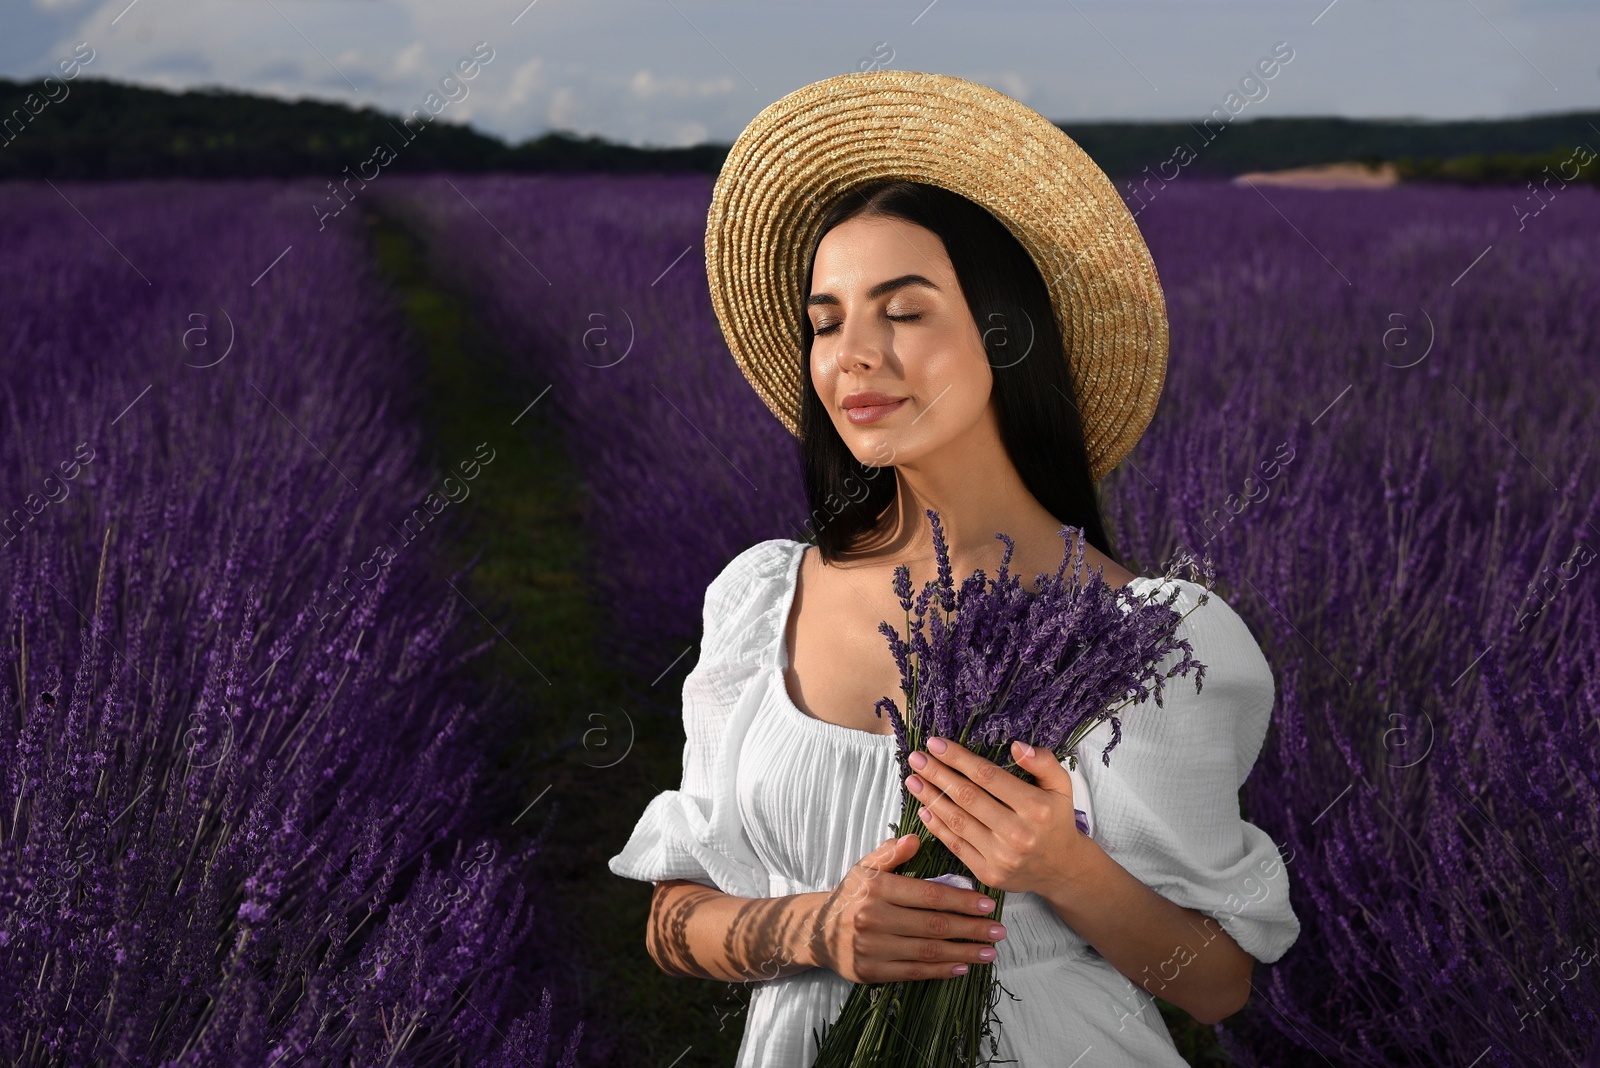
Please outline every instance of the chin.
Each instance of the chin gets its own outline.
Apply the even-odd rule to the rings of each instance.
[[[902,436],[887,428],[881,428],[870,425],[861,427],[844,421],[842,425],[836,423],[836,430],[851,452],[859,462],[869,465],[885,466],[893,463],[895,457],[905,452],[901,444]]]

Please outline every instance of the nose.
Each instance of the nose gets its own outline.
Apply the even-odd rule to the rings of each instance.
[[[883,361],[884,355],[883,346],[888,334],[876,328],[869,317],[857,315],[849,318],[838,330],[833,339],[837,345],[834,357],[839,370],[857,370],[874,368]]]

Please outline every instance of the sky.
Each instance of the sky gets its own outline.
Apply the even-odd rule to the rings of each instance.
[[[1592,0],[1254,0],[916,0],[784,3],[768,0],[317,0],[5,0],[0,26],[0,74],[20,79],[73,70],[73,55],[93,57],[74,68],[82,74],[174,89],[218,85],[288,99],[311,98],[408,113],[462,68],[473,77],[443,84],[450,101],[439,115],[515,142],[556,129],[638,145],[673,146],[732,141],[757,112],[794,89],[832,75],[876,67],[941,72],[977,81],[1009,94],[1052,120],[1195,119],[1222,105],[1230,92],[1251,99],[1239,118],[1300,115],[1442,119],[1504,117],[1600,108],[1600,4]],[[1239,84],[1275,53],[1290,56],[1267,81]]]

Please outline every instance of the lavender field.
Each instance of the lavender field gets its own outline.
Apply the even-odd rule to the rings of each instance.
[[[360,225],[310,226],[309,185],[181,182],[98,185],[8,184],[0,194],[0,634],[0,779],[0,1060],[14,1065],[575,1064],[582,1031],[551,1033],[552,992],[527,988],[524,969],[538,952],[525,939],[540,886],[534,846],[484,835],[484,718],[504,705],[466,670],[493,638],[439,570],[441,539],[454,527],[462,490],[492,458],[452,455],[441,472],[425,461],[417,427],[416,344],[375,269]]]
[[[516,389],[483,450],[441,451],[425,429],[439,417],[421,340],[357,211],[318,227],[301,183],[8,184],[0,190],[0,755],[0,1059],[13,1064],[592,1064],[705,1063],[738,1034],[740,995],[651,973],[636,912],[648,890],[595,870],[594,887],[550,883],[541,840],[517,811],[545,785],[503,771],[510,724],[587,720],[482,668],[522,634],[468,597],[469,494],[508,471],[515,434],[554,427],[581,494],[569,502],[593,565],[572,593],[600,609],[595,660],[641,721],[621,756],[586,764],[592,793],[625,799],[572,812],[600,856],[620,848],[645,797],[678,767],[675,691],[692,662],[706,583],[752,542],[807,534],[796,446],[743,380],[721,342],[705,288],[702,240],[710,177],[393,177],[373,185],[367,204],[420,239],[430,273],[476,313]],[[1600,1054],[1600,614],[1595,584],[1600,472],[1593,446],[1600,386],[1600,194],[1573,187],[1519,226],[1516,190],[1426,188],[1319,193],[1182,180],[1148,197],[1139,215],[1166,292],[1173,340],[1166,391],[1149,433],[1101,488],[1115,547],[1131,569],[1149,574],[1184,546],[1213,555],[1220,590],[1260,639],[1279,683],[1275,723],[1240,800],[1281,846],[1303,931],[1289,955],[1258,970],[1251,1004],[1205,1036],[1237,1066],[1574,1064]],[[633,957],[557,960],[540,932],[576,912],[596,912]],[[563,584],[520,561],[520,585]],[[589,730],[556,748],[588,750]]]
[[[1216,1027],[1216,1039],[1238,1065],[1549,1065],[1600,1055],[1600,608],[1593,563],[1600,540],[1600,472],[1593,449],[1600,367],[1600,195],[1575,187],[1534,218],[1518,219],[1516,190],[1407,187],[1384,191],[1313,192],[1182,180],[1148,197],[1139,215],[1167,295],[1173,341],[1166,391],[1147,437],[1101,488],[1116,547],[1133,570],[1151,572],[1183,545],[1212,553],[1220,591],[1249,623],[1274,667],[1280,693],[1273,728],[1242,797],[1246,815],[1280,842],[1304,930],[1280,962],[1258,968],[1250,1007]],[[650,676],[665,671],[696,637],[704,585],[733,554],[761,538],[806,536],[795,445],[745,383],[720,341],[704,287],[701,243],[710,178],[425,178],[391,182],[384,206],[424,235],[437,270],[476,303],[547,415],[562,425],[588,490],[584,522],[611,565],[595,582],[610,615],[609,652]]]
[[[740,377],[720,337],[708,296],[702,242],[711,181],[702,175],[648,179],[588,174],[577,178],[403,177],[379,194],[384,204],[423,235],[442,276],[460,285],[537,392],[549,385],[551,414],[566,430],[573,456],[592,490],[585,518],[598,556],[611,562],[596,580],[615,621],[608,636],[617,655],[663,667],[696,633],[706,583],[736,553],[774,532],[800,538],[804,512],[791,440]]]

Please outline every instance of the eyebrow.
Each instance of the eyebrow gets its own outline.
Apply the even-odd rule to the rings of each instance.
[[[892,291],[910,285],[919,285],[938,291],[939,287],[922,275],[910,273],[880,283],[871,288],[866,295],[870,299],[874,299]],[[806,302],[807,307],[819,305],[838,305],[840,302],[837,297],[829,293],[810,294]]]

